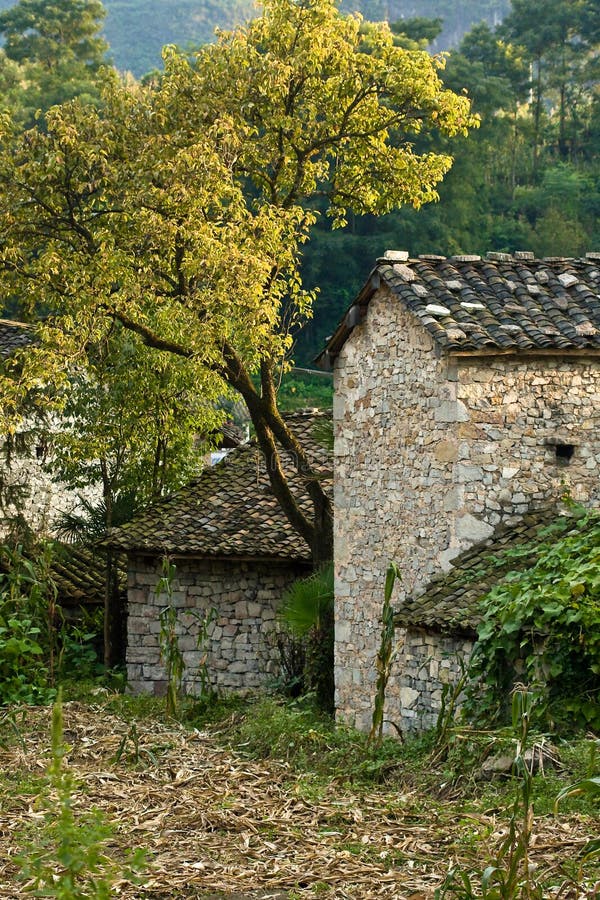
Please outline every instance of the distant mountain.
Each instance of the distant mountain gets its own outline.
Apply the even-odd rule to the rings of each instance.
[[[412,17],[441,18],[444,24],[442,32],[432,48],[436,51],[446,50],[458,45],[463,36],[476,23],[485,20],[492,26],[499,24],[510,9],[511,4],[510,0],[365,0],[353,3],[352,0],[343,0],[342,5],[344,9],[360,11],[366,18],[377,21],[383,19],[394,21]]]
[[[176,44],[184,48],[208,42],[214,39],[215,27],[230,28],[250,18],[255,10],[253,0],[103,0],[107,13],[105,28],[105,36],[110,45],[114,63],[120,70],[128,70],[138,77],[154,68],[161,67],[161,47],[170,44]]]
[[[106,10],[105,35],[110,45],[113,60],[118,69],[132,71],[137,77],[161,65],[161,48],[167,44],[177,44],[184,48],[212,41],[216,27],[229,28],[246,20],[257,11],[253,0],[103,0]],[[474,23],[484,19],[493,24],[499,22],[510,6],[509,0],[428,0],[344,0],[342,7],[348,11],[359,10],[367,19],[392,21],[417,16],[444,19],[444,31],[432,49],[438,51],[455,46]],[[0,0],[0,9],[13,5],[12,0]]]

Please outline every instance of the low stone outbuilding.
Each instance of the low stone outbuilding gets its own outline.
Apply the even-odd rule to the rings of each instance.
[[[600,502],[600,253],[582,259],[534,259],[532,254],[408,258],[408,253],[390,252],[380,260],[320,359],[334,370],[336,638],[335,659],[336,701],[339,717],[366,729],[370,725],[376,676],[375,659],[379,642],[384,576],[390,559],[398,563],[403,577],[397,593],[399,653],[389,688],[386,717],[403,731],[428,727],[439,713],[442,685],[457,675],[456,655],[469,653],[475,622],[454,596],[441,607],[435,603],[434,579],[461,568],[467,551],[523,524],[544,505],[557,503],[566,492],[583,506],[597,507]]]
[[[276,614],[286,589],[296,579],[311,571],[311,554],[307,543],[291,528],[272,491],[262,454],[254,440],[230,451],[222,461],[204,471],[196,480],[113,533],[110,543],[128,554],[128,626],[127,667],[129,687],[134,691],[161,694],[165,689],[165,671],[160,656],[160,611],[169,603],[176,610],[178,641],[185,663],[184,686],[189,693],[197,691],[201,681],[198,669],[203,659],[212,685],[219,689],[242,690],[259,688],[278,675],[279,653],[275,641]],[[330,455],[311,435],[322,416],[313,411],[293,416],[293,428],[326,478],[330,475]],[[176,566],[170,601],[165,590],[158,590],[165,557]],[[290,484],[303,510],[310,511],[310,500],[301,483],[288,464]],[[210,619],[208,640],[198,648],[199,624]]]

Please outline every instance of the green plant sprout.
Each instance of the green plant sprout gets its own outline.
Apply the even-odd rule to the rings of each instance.
[[[533,828],[533,777],[525,757],[534,698],[533,694],[526,686],[519,684],[512,691],[512,725],[516,740],[513,764],[513,774],[516,780],[515,794],[507,834],[493,860],[479,873],[469,873],[456,867],[451,869],[441,887],[436,890],[434,899],[473,900],[544,900],[543,886],[535,879],[535,867],[531,864],[529,855]]]
[[[211,699],[215,696],[216,692],[212,685],[208,669],[208,643],[210,636],[210,626],[215,623],[218,617],[218,610],[214,607],[212,607],[204,613],[198,610],[191,612],[198,624],[198,631],[196,639],[196,645],[198,650],[202,654],[197,668],[198,676],[200,683],[200,698],[207,700]]]
[[[62,697],[60,690],[52,712],[51,741],[51,762],[37,802],[44,814],[40,831],[25,840],[23,850],[17,860],[21,867],[20,876],[25,893],[60,900],[107,900],[114,896],[113,887],[124,879],[139,884],[139,876],[145,864],[145,853],[138,848],[121,863],[109,857],[106,852],[107,846],[114,834],[115,828],[105,821],[100,811],[76,812],[76,795],[78,787],[74,778],[65,766],[65,760],[70,748],[63,741],[63,714]]]
[[[394,612],[390,602],[396,578],[400,578],[400,572],[396,563],[390,562],[386,574],[382,615],[382,624],[381,641],[376,660],[377,678],[372,724],[367,741],[368,746],[380,747],[383,740],[383,733],[385,698],[387,686],[391,673],[392,666],[397,653],[394,643],[395,630],[394,621]]]
[[[177,718],[184,670],[184,658],[179,646],[177,630],[177,609],[172,605],[173,593],[173,582],[175,577],[176,567],[168,558],[164,556],[162,566],[163,573],[157,584],[156,591],[157,596],[165,592],[167,599],[167,605],[159,612],[160,630],[160,657],[165,666],[167,688],[166,693],[166,714]]]

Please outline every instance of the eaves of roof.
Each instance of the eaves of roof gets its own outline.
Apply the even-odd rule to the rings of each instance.
[[[354,328],[363,321],[372,297],[383,286],[416,317],[430,334],[441,351],[458,356],[525,355],[600,356],[600,253],[590,253],[583,259],[548,258],[537,260],[529,253],[490,253],[484,258],[477,256],[455,256],[449,258],[425,255],[412,260],[403,251],[389,251],[377,263],[364,286],[316,361],[321,368],[330,368]]]

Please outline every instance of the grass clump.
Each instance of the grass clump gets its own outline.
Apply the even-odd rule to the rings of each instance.
[[[222,733],[230,747],[237,752],[253,759],[270,759],[284,762],[295,775],[312,775],[319,778],[356,783],[379,783],[387,781],[400,772],[410,772],[415,758],[421,755],[424,741],[403,745],[391,738],[385,738],[377,748],[368,744],[368,736],[349,727],[335,723],[331,717],[319,710],[311,697],[285,702],[275,697],[264,697],[252,703],[226,723]]]

